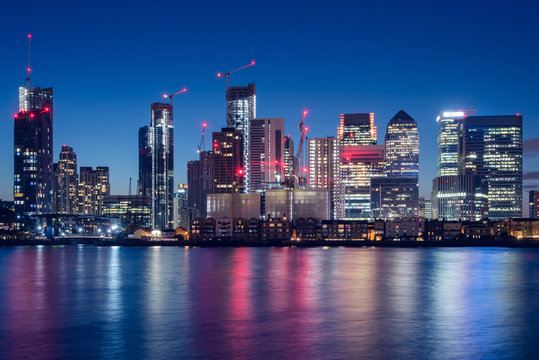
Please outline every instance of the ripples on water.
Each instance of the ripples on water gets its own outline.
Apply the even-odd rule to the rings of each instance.
[[[29,358],[119,358],[138,359],[161,358],[276,359],[358,359],[362,358],[415,359],[539,358],[539,250],[489,248],[431,249],[335,248],[139,248],[68,246],[0,248],[0,359]]]

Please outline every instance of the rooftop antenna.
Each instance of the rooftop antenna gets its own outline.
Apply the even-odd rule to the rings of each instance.
[[[28,41],[28,58],[26,72],[27,73],[26,78],[26,83],[27,89],[30,89],[30,74],[31,70],[30,63],[31,47],[31,43],[32,35],[30,34],[27,35]]]

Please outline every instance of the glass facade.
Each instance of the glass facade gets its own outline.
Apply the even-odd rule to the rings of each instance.
[[[250,150],[249,145],[250,121],[256,118],[256,84],[249,84],[245,87],[241,86],[228,87],[226,94],[227,107],[226,116],[226,123],[228,128],[232,128],[241,132],[243,140],[243,162],[242,167],[244,171],[245,184],[248,185],[250,182],[250,163],[249,158]],[[248,190],[247,186],[245,190]]]
[[[324,189],[328,190],[330,198],[330,214],[332,219],[337,219],[337,206],[336,202],[338,197],[339,183],[340,148],[338,139],[334,137],[328,137],[324,138],[316,138],[308,139],[308,166],[309,172],[308,185],[309,189]]]
[[[416,177],[405,178],[404,176],[397,178],[375,178],[371,179],[371,207],[372,217],[375,219],[389,220],[403,218],[417,218],[419,215],[419,189]]]
[[[49,214],[53,211],[54,182],[53,175],[53,89],[36,87],[30,88],[19,87],[19,111],[14,117],[14,183],[13,190],[16,219],[15,224],[17,228],[23,229],[34,230],[36,225],[35,221],[36,215]]]
[[[249,157],[250,164],[249,166],[250,172],[249,179],[245,178],[247,192],[254,192],[266,189],[272,184],[280,184],[282,178],[284,161],[283,144],[284,122],[284,118],[266,118],[264,119],[254,119],[250,121],[249,146],[250,152]]]
[[[458,175],[459,151],[459,126],[467,116],[475,113],[475,111],[444,111],[439,114],[437,118],[438,134],[437,139],[438,155],[437,164],[438,176],[453,175]]]
[[[352,114],[340,114],[340,125],[338,128],[338,137],[343,145],[373,145],[377,144],[377,128],[374,122],[374,113],[356,113]]]
[[[76,154],[70,146],[63,145],[60,154],[58,163],[54,164],[55,183],[54,196],[54,213],[61,214],[74,214],[78,213],[78,203],[77,199],[78,189],[78,179],[77,158]]]
[[[486,185],[479,176],[469,175],[456,175],[454,176],[444,176],[438,177],[433,180],[432,218],[435,219],[451,221],[459,221],[463,220],[472,221],[479,221],[488,217],[488,194]]]
[[[462,174],[471,174],[476,175],[486,182],[488,193],[488,214],[491,219],[503,219],[522,216],[522,115],[512,116],[470,116],[465,119],[464,123],[460,125],[462,134],[461,139],[461,151],[460,168]]]
[[[385,172],[388,177],[413,177],[417,178],[419,173],[419,138],[416,121],[401,109],[388,123],[385,139],[386,151],[386,157]]]

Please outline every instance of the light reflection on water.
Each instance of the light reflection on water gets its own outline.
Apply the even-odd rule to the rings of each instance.
[[[0,358],[124,358],[135,359],[158,358],[280,359],[351,358],[445,359],[452,358],[539,358],[536,338],[539,331],[539,250],[488,248],[438,249],[322,248],[133,248],[81,246],[0,248]]]

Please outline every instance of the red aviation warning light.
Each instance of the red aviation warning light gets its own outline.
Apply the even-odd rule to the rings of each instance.
[[[30,118],[34,118],[35,117],[34,113],[30,113],[29,117],[30,115]]]
[[[18,114],[14,114],[14,118],[18,118],[19,115]]]
[[[240,168],[237,172],[239,176],[243,176],[244,172],[244,170]]]
[[[207,127],[207,123],[205,121],[202,125],[203,128],[206,128]]]

